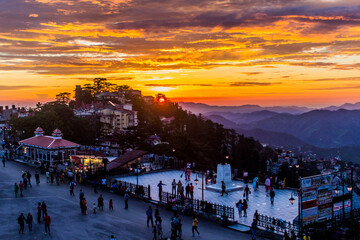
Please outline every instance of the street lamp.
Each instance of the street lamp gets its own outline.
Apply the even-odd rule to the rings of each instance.
[[[290,196],[289,200],[292,206],[294,204],[295,200],[296,199],[292,196],[296,195],[294,196],[298,196],[298,192],[296,191],[292,191],[291,194],[291,198]]]
[[[289,200],[292,206],[294,204],[295,200],[293,197],[292,193],[291,196]]]
[[[334,190],[336,195],[337,195],[341,192],[340,191],[339,187],[336,187],[335,190]]]
[[[197,175],[196,178],[194,181],[196,185],[198,184],[199,180],[197,179]]]
[[[201,187],[202,191],[202,201],[204,201],[204,174],[202,173],[201,172],[202,176],[202,189]],[[198,177],[198,173],[196,173],[196,179],[194,181],[196,185],[197,185],[199,181],[197,177]]]

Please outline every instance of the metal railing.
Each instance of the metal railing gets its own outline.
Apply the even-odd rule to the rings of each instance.
[[[111,190],[122,195],[126,193],[124,192],[128,192],[132,197],[144,199],[151,199],[151,194],[150,185],[146,186],[140,185],[137,186],[136,184],[127,182],[125,181],[117,180],[116,183],[117,181],[116,187],[111,186]]]
[[[299,231],[299,227],[298,224],[294,224],[288,221],[284,221],[284,220],[271,217],[264,215],[258,214],[258,215],[254,217],[256,218],[257,226],[261,229],[283,235],[285,232],[290,233],[294,233],[297,235]]]
[[[177,206],[184,207],[188,203],[190,203],[192,208],[191,210],[196,213],[204,213],[214,215],[214,216],[225,217],[230,220],[234,221],[234,207],[227,206],[200,200],[198,199],[194,199],[183,197],[180,195],[172,194],[168,192],[162,192],[161,196],[161,200],[162,202],[167,204],[171,204],[175,202]]]

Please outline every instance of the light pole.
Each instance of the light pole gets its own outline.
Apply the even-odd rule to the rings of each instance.
[[[202,176],[202,189],[201,187],[202,191],[202,201],[204,201],[204,174],[202,173],[201,172]],[[197,179],[198,175],[198,173],[196,173],[196,179],[194,181],[196,185],[198,184],[199,180]]]
[[[136,172],[137,172],[136,177],[137,175],[137,180],[136,189],[138,189],[138,184],[139,170],[140,165],[141,164],[137,163],[137,167]]]
[[[301,235],[302,229],[302,224],[301,207],[301,195],[302,189],[301,191],[301,186],[300,184],[300,189],[296,190],[298,191],[292,190],[291,195],[289,199],[289,200],[292,206],[294,204],[295,200],[294,196],[297,196],[298,198],[298,217],[299,235]],[[300,183],[301,182],[301,178],[299,178]]]

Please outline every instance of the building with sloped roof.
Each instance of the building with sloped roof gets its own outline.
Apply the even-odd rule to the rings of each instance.
[[[135,150],[128,152],[121,156],[113,160],[107,164],[107,171],[115,171],[122,168],[130,168],[132,165],[141,163],[142,161],[143,156],[147,154],[147,152],[142,150]]]
[[[24,160],[28,160],[35,161],[43,163],[48,163],[51,167],[54,163],[63,162],[68,159],[69,159],[70,155],[76,154],[77,149],[81,146],[79,144],[69,141],[62,138],[62,132],[58,129],[54,130],[51,136],[45,136],[42,128],[38,127],[34,132],[35,136],[21,141],[19,143],[22,149]]]

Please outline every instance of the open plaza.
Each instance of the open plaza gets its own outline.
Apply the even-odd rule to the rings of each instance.
[[[292,205],[289,200],[292,190],[287,189],[281,190],[275,190],[275,200],[274,205],[271,205],[269,194],[265,190],[265,186],[260,185],[258,189],[254,191],[250,182],[248,185],[251,192],[249,195],[248,206],[248,217],[241,217],[240,219],[235,205],[238,201],[245,199],[243,190],[235,191],[229,192],[229,195],[221,196],[221,193],[204,188],[204,200],[212,203],[216,203],[221,205],[230,206],[235,208],[235,220],[242,224],[249,226],[251,225],[255,211],[257,210],[259,214],[261,214],[277,218],[292,222],[298,214],[298,200],[295,196],[295,201]],[[145,174],[138,176],[138,184],[145,187],[150,185],[151,189],[151,197],[155,200],[159,200],[158,191],[158,184],[161,180],[165,184],[163,187],[163,192],[172,192],[172,182],[174,178],[177,183],[180,180],[183,186],[191,183],[195,186],[194,191],[194,198],[197,199],[202,200],[202,180],[201,175],[196,175],[196,173],[191,173],[190,181],[186,181],[184,171],[174,170],[169,171],[164,171],[153,173]],[[122,177],[116,179],[136,184],[137,180],[137,175]],[[243,186],[244,190],[246,184],[240,181],[236,181],[239,185]],[[194,179],[198,179],[198,184],[195,183]]]
[[[2,215],[0,222],[0,239],[8,240],[21,239],[56,239],[76,240],[85,239],[108,240],[112,234],[118,239],[132,239],[136,240],[151,239],[153,235],[151,227],[147,229],[146,222],[146,210],[150,204],[155,209],[155,205],[138,200],[132,199],[129,200],[129,209],[124,209],[124,198],[116,194],[104,190],[98,189],[99,193],[94,193],[93,188],[89,185],[79,185],[75,186],[75,196],[70,196],[68,184],[56,184],[46,183],[46,179],[45,175],[40,175],[40,185],[36,186],[34,178],[31,186],[24,190],[24,197],[19,197],[15,198],[14,191],[14,183],[19,182],[23,171],[29,170],[34,176],[36,169],[18,162],[7,161],[6,167],[0,167],[0,207]],[[250,235],[224,228],[218,224],[204,219],[199,219],[199,230],[201,234],[201,239],[249,239]],[[47,205],[48,212],[51,217],[51,235],[45,235],[44,224],[36,222],[37,203],[45,201]],[[16,220],[22,212],[26,216],[30,211],[34,218],[33,230],[30,232],[26,225],[24,234],[18,234],[19,226]],[[173,215],[171,211],[160,208],[160,216],[162,217],[163,233],[164,237],[170,237],[170,220]],[[191,216],[181,216],[183,224],[183,239],[192,239],[191,227],[192,221]],[[79,192],[82,188],[88,203],[88,208],[87,215],[81,214],[79,203]],[[101,193],[103,195],[105,204],[104,211],[99,211],[93,215],[91,207],[93,203],[97,203],[97,199]],[[108,205],[109,199],[113,199],[114,205],[114,211],[109,211]],[[4,153],[0,150],[0,155]],[[198,236],[194,239],[200,239]]]

